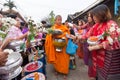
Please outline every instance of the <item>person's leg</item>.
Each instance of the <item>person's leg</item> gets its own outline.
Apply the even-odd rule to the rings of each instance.
[[[67,74],[63,74],[63,80],[67,80]]]
[[[89,64],[88,69],[88,75],[90,80],[96,80],[95,74],[94,73],[93,66],[90,66]]]
[[[90,51],[89,53],[88,47],[88,43],[84,42],[86,43],[83,43],[83,54],[84,52],[83,56],[85,56],[83,58],[85,65],[88,65],[89,57]]]
[[[55,80],[58,80],[59,73],[55,70],[54,73]]]

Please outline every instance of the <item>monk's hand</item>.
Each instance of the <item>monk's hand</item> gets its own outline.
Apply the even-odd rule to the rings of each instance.
[[[77,37],[78,36],[71,35],[69,36],[73,39],[76,39]]]
[[[6,64],[8,56],[8,53],[6,52],[0,52],[0,66],[4,66]]]

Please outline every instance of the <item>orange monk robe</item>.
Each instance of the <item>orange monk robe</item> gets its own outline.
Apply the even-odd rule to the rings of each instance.
[[[55,50],[55,46],[54,48],[52,36],[53,35],[49,34],[46,36],[45,48],[46,56],[48,63],[52,63],[54,66],[55,70],[59,72],[64,74],[68,74],[69,70],[69,59],[70,61],[69,56],[66,52],[66,48],[67,44],[63,49],[62,52],[56,52]],[[55,25],[51,28],[56,29],[58,29],[62,30],[63,34],[58,36],[59,38],[64,37],[66,37],[66,33],[70,34],[69,33],[69,30],[66,26],[62,25],[61,26]],[[67,37],[66,40],[67,42]]]

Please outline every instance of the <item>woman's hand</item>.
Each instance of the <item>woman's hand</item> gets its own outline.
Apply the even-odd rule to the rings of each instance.
[[[6,64],[8,56],[8,54],[9,53],[0,51],[0,66],[4,66]]]
[[[8,38],[8,41],[11,42],[17,39],[15,38]]]
[[[4,40],[1,45],[0,48],[3,49],[11,42],[16,39],[14,38],[8,38]]]
[[[108,41],[106,41],[102,42],[102,44],[104,49],[108,49],[109,47],[110,46]]]
[[[31,33],[29,31],[24,34],[13,39],[17,40],[21,40],[29,36]]]
[[[103,48],[103,46],[101,44],[99,45],[90,46],[88,47],[89,51],[97,50]]]

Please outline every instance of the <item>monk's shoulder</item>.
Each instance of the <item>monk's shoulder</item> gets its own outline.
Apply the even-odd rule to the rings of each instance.
[[[68,28],[64,25],[61,26],[66,30],[68,30]]]

